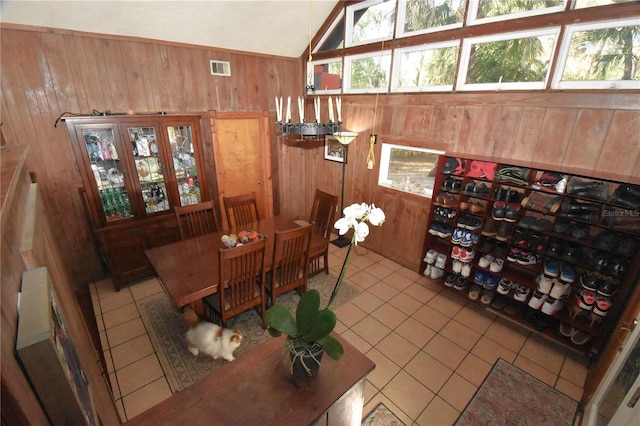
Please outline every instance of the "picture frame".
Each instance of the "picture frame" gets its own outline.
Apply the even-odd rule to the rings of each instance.
[[[341,144],[335,136],[331,135],[326,135],[324,143],[324,159],[329,161],[333,161],[341,163],[346,163],[347,153],[347,146]]]

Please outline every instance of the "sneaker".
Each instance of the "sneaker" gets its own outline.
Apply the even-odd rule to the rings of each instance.
[[[593,313],[600,316],[606,316],[608,311],[611,306],[611,302],[610,298],[602,295],[597,295],[596,298],[595,303],[593,306]]]
[[[454,289],[458,290],[462,290],[466,289],[467,285],[468,285],[468,281],[462,277],[457,277],[457,278],[453,286]]]
[[[485,274],[481,269],[480,271],[479,269],[475,271],[474,278],[474,283],[480,285],[484,285],[485,275]]]
[[[491,210],[491,215],[494,220],[500,221],[505,219],[506,210],[506,206],[505,202],[501,201],[495,201]]]
[[[551,298],[557,299],[561,299],[567,297],[570,293],[572,287],[570,283],[560,281],[553,279],[553,288],[549,294]]]
[[[452,263],[452,269],[454,273],[460,274],[461,272],[462,267],[463,263],[458,260],[453,260]]]
[[[537,285],[537,290],[541,293],[545,294],[549,294],[551,291],[553,286],[553,282],[551,278],[548,277],[543,274],[539,274],[535,281]]]
[[[530,229],[532,225],[534,225],[535,224],[537,219],[535,217],[531,216],[526,216],[522,217],[518,224],[519,227],[526,229]]]
[[[513,225],[509,223],[505,222],[500,225],[500,227],[495,238],[500,241],[507,241],[511,235],[511,234],[513,230]]]
[[[504,264],[504,259],[494,258],[490,265],[490,271],[496,273],[500,272],[503,268]]]
[[[514,298],[516,301],[525,302],[531,290],[527,287],[522,285],[518,285],[514,293]]]
[[[431,249],[429,250],[428,250],[423,260],[425,262],[428,264],[433,264],[438,253],[438,252],[432,249]]]
[[[499,224],[497,221],[493,220],[488,220],[483,229],[481,233],[486,236],[496,236],[499,229]]]
[[[576,301],[579,307],[586,310],[591,310],[593,307],[596,300],[596,293],[592,291],[586,290],[581,290],[576,293]]]
[[[465,230],[458,227],[456,227],[452,233],[451,242],[455,244],[460,244],[466,232]]]
[[[458,276],[454,274],[449,274],[451,275],[448,275],[444,282],[445,286],[450,287],[454,286],[455,282],[458,277]]]
[[[610,277],[605,277],[600,283],[597,288],[597,293],[604,296],[611,297],[617,290],[618,285],[614,279]]]
[[[483,304],[487,305],[489,304],[493,301],[495,294],[493,291],[486,289],[482,291],[482,295],[480,300]]]
[[[471,267],[469,263],[464,263],[461,269],[461,273],[460,273],[463,277],[467,278],[470,276],[471,272]]]
[[[425,269],[423,273],[426,277],[430,276],[432,268],[433,268],[432,265],[428,264]]]
[[[508,294],[514,283],[508,279],[502,278],[499,283],[497,288],[497,292],[500,294],[504,295]]]
[[[528,303],[528,306],[536,310],[540,309],[547,298],[549,294],[545,294],[539,291],[534,291],[534,292]]]
[[[494,259],[494,257],[488,254],[480,258],[478,262],[478,266],[482,268],[488,268],[491,264],[491,263]]]
[[[592,335],[584,331],[580,330],[576,330],[571,336],[571,340],[574,344],[578,345],[582,345],[588,342],[592,337]]]
[[[516,221],[518,217],[519,207],[515,207],[515,208],[508,205],[506,208],[505,213],[504,220],[508,222],[514,222]]]
[[[473,285],[470,290],[468,294],[469,299],[474,300],[478,300],[479,297],[482,292],[482,287],[478,285]]]
[[[436,257],[435,263],[434,265],[436,268],[443,269],[445,268],[447,258],[445,254],[438,253]]]
[[[573,326],[568,323],[564,322],[562,322],[559,328],[560,333],[564,336],[566,337],[570,337],[574,334],[575,330]]]
[[[559,270],[559,266],[558,262],[552,259],[547,259],[544,263],[544,274],[551,277],[558,277]]]
[[[444,273],[444,270],[440,268],[436,267],[434,267],[431,269],[430,278],[433,279],[438,279],[442,277]]]
[[[447,238],[452,235],[452,230],[450,226],[442,224],[439,228],[439,230],[435,234],[441,238]]]
[[[467,230],[466,231],[465,229],[464,234],[459,243],[461,245],[465,247],[468,247],[472,245],[477,243],[478,239],[478,235],[474,233]]]
[[[529,251],[525,251],[523,250],[522,249],[520,258],[517,261],[518,264],[525,265],[532,265],[536,264],[540,262],[540,255],[537,254]]]
[[[459,256],[459,260],[465,263],[471,263],[475,256],[475,251],[471,248],[463,248]]]
[[[486,274],[484,282],[484,288],[490,290],[494,290],[497,288],[498,284],[498,276],[493,274]]]
[[[591,272],[587,272],[581,275],[580,280],[581,285],[584,289],[592,291],[596,291],[600,285],[600,281],[597,275]]]
[[[520,249],[516,247],[511,247],[507,256],[507,260],[511,262],[516,262],[520,259],[521,255],[521,249]]]
[[[461,247],[457,245],[454,245],[452,249],[451,258],[454,259],[459,259],[460,257]]]
[[[548,315],[553,315],[559,311],[564,306],[563,302],[558,299],[556,299],[549,297],[544,302],[541,309],[542,312]]]
[[[575,272],[574,268],[570,265],[562,263],[560,266],[560,278],[561,280],[566,282],[571,283],[575,280]]]

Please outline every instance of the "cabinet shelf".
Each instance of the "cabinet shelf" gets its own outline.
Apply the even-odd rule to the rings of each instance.
[[[481,306],[589,356],[596,356],[610,334],[616,318],[623,310],[635,276],[640,272],[640,220],[640,186],[622,182],[559,171],[493,162],[487,158],[441,157],[437,166],[433,198],[429,212],[428,230],[441,219],[435,210],[445,208],[455,212],[448,225],[452,232],[472,232],[478,240],[470,247],[477,253],[464,271],[468,284],[466,290],[458,290],[444,285],[444,281],[453,271],[452,251],[457,244],[450,238],[427,232],[423,251],[434,250],[447,256],[442,277],[433,279],[455,294],[468,298],[469,289],[474,283],[475,272],[481,271],[529,288],[529,294],[523,302],[515,301],[511,292],[506,296],[494,294],[519,305],[520,312],[512,314],[477,301]],[[570,266],[574,272],[569,294],[562,298],[561,308],[549,315],[528,305],[533,294],[540,294],[538,286],[537,279],[545,274],[544,262],[550,259],[555,260],[567,272]],[[599,285],[610,278],[618,288],[610,297],[592,293],[602,317],[578,306],[576,294],[591,291],[582,287],[580,276],[596,273]],[[486,254],[505,260],[499,273],[479,266],[477,261]],[[577,344],[558,330],[562,324],[572,329],[588,333],[590,337],[584,344]],[[457,227],[463,217],[476,217],[482,222],[480,229],[460,231]],[[546,319],[553,326],[543,327],[530,323],[523,313]],[[502,206],[511,210],[505,221],[498,208],[492,218],[492,209]],[[507,260],[510,250],[518,248],[509,258],[524,259],[525,264]],[[460,203],[477,203],[476,211],[471,213],[466,205]],[[539,256],[536,263],[528,264],[531,254]],[[482,194],[473,192],[480,184],[485,186]],[[428,265],[423,258],[420,271],[425,271]],[[555,279],[571,279],[564,275]],[[503,200],[505,205],[495,203]]]

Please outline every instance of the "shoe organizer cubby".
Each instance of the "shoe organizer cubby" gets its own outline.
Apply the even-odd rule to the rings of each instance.
[[[454,154],[442,155],[438,162],[420,272],[441,283],[445,288],[588,356],[596,358],[634,290],[640,266],[640,186],[612,179],[506,163],[485,158],[470,158]]]

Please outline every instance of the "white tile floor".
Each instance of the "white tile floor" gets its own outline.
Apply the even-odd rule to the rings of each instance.
[[[578,356],[569,350],[507,321],[472,302],[457,296],[425,277],[375,253],[359,247],[352,255],[347,272],[347,280],[363,289],[363,293],[336,310],[339,321],[337,331],[376,363],[376,368],[368,377],[364,414],[368,412],[381,401],[408,425],[451,425],[472,397],[499,356],[576,400],[580,400],[587,369]],[[110,279],[91,285],[92,298],[116,404],[123,420],[129,419],[170,396],[171,392],[153,347],[140,317],[139,303],[148,297],[163,291],[156,279],[152,278],[128,285],[115,293]],[[330,266],[335,275],[339,273],[346,251],[330,245]]]

